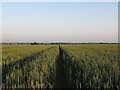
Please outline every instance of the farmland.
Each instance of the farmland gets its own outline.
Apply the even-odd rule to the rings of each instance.
[[[56,56],[58,55],[58,51],[57,47],[59,46],[44,45],[38,46],[21,45],[23,46],[16,45],[10,46],[3,46],[2,54],[3,58],[2,66],[3,74],[2,80],[3,84],[2,87],[5,88],[9,88],[7,87],[13,88],[17,88],[15,87],[22,88],[35,88],[52,87],[54,86],[54,82],[52,78],[53,77],[55,77],[55,64]]]
[[[2,88],[52,88],[59,87],[80,88],[118,88],[119,90],[120,81],[119,76],[120,78],[118,55],[118,45],[116,44],[73,44],[69,45],[65,44],[66,45],[2,45]]]
[[[64,63],[68,84],[69,82],[68,86],[70,86],[74,88],[84,88],[82,87],[91,88],[102,88],[100,87],[107,88],[119,88],[119,78],[120,74],[119,71],[118,54],[118,45],[102,44],[104,45],[100,44],[102,45],[72,45],[70,46],[64,45],[61,47],[62,49],[64,61]]]

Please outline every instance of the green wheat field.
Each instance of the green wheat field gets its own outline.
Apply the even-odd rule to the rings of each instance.
[[[2,88],[57,88],[61,87],[66,88],[115,88],[120,89],[120,73],[119,69],[118,50],[118,44],[66,44],[62,45],[2,45]]]

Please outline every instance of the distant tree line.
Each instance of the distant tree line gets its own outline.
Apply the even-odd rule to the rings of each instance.
[[[53,44],[51,45],[55,44],[53,45],[58,44],[120,44],[120,43],[106,43],[102,42],[96,43],[88,42],[90,43],[69,43],[65,42],[67,43],[62,42],[54,43],[40,43],[34,42],[32,43],[0,43],[1,44],[8,44],[12,45],[19,44],[28,44],[35,45],[48,44]]]
[[[33,43],[30,44],[32,45],[39,45],[39,43],[35,42]]]

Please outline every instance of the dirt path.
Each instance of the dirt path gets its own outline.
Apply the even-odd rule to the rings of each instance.
[[[61,49],[59,45],[59,54],[58,58],[56,62],[57,62],[56,69],[56,75],[55,88],[65,88],[67,84],[66,81],[65,73],[63,63],[63,51],[62,53]]]

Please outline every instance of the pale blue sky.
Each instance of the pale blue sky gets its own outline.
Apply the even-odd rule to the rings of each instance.
[[[76,3],[70,2],[61,2],[55,3],[51,2],[49,3],[35,2],[37,3],[29,2],[19,2],[17,3],[13,2],[9,2],[7,3],[3,3],[3,8],[2,6],[3,14],[3,42],[8,42],[6,41],[15,42],[35,42],[33,41],[42,42],[117,42],[118,40],[118,3],[116,2],[110,2],[112,3],[106,2],[101,3],[99,2],[74,2]]]

